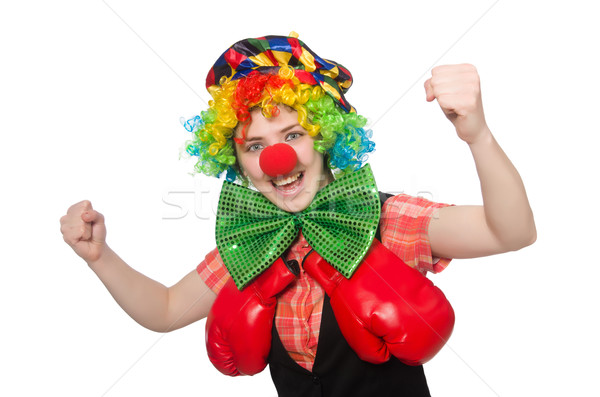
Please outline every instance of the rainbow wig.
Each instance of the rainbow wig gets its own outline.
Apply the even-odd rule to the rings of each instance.
[[[206,175],[219,177],[224,171],[228,181],[239,180],[247,184],[237,165],[234,146],[234,142],[241,143],[245,140],[245,131],[251,120],[250,110],[259,107],[265,117],[277,116],[279,112],[278,105],[284,105],[298,112],[298,123],[315,139],[314,149],[325,155],[328,166],[338,175],[360,168],[375,145],[371,140],[372,132],[363,128],[366,124],[366,119],[356,113],[353,107],[346,101],[344,94],[352,83],[352,76],[343,66],[332,61],[321,59],[291,33],[290,37],[276,36],[242,40],[231,47],[218,59],[207,77],[207,88],[213,99],[209,103],[209,109],[189,120],[181,120],[184,127],[193,134],[193,139],[187,142],[186,151],[189,155],[198,157],[195,170]],[[241,137],[233,137],[238,124],[241,129]]]

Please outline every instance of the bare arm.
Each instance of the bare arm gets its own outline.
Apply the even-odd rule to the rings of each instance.
[[[107,252],[97,261],[89,263],[90,268],[95,272],[113,297],[126,313],[142,326],[157,332],[168,332],[185,326],[191,323],[206,317],[216,296],[205,284],[194,269],[176,284],[168,288],[162,284],[138,272],[129,266],[113,251],[107,247]]]
[[[106,231],[103,216],[92,208],[91,203],[84,201],[71,207],[68,212],[61,220],[61,230],[65,240],[88,264],[104,284],[118,304],[137,322],[147,328],[159,332],[166,332],[174,330],[206,317],[216,296],[204,283],[194,269],[176,284],[168,288],[138,272],[126,264],[105,242]]]
[[[470,65],[449,65],[432,69],[432,78],[425,83],[428,101],[436,99],[446,115],[455,126],[458,136],[468,144],[474,159],[480,181],[483,200],[483,206],[457,206],[440,209],[437,217],[430,222],[429,235],[432,251],[438,257],[467,258],[485,256],[519,249],[533,243],[536,238],[536,230],[533,216],[522,180],[518,172],[494,138],[485,121],[480,91],[479,77],[475,68]]]

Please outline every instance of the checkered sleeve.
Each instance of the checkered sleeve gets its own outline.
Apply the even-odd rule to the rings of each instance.
[[[436,216],[438,210],[449,205],[429,201],[423,198],[402,194],[389,198],[383,205],[380,224],[381,242],[411,267],[416,268],[424,274],[427,272],[438,273],[445,269],[451,260],[450,258],[440,258],[432,257],[428,234],[428,229],[431,219]]]
[[[219,292],[230,277],[230,276],[219,253],[217,248],[208,253],[203,261],[198,265],[196,270],[207,286],[217,294],[220,293]]]

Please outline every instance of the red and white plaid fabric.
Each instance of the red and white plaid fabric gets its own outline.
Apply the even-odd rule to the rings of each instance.
[[[415,267],[423,273],[430,272],[437,273],[445,269],[450,261],[450,258],[432,258],[428,235],[429,221],[436,216],[437,209],[447,206],[446,204],[435,203],[422,198],[401,194],[388,199],[383,206],[380,224],[381,242],[410,266]],[[318,283],[302,270],[299,278],[278,297],[275,324],[284,347],[298,364],[311,372],[316,353],[321,320],[324,292]],[[230,277],[216,248],[197,266],[197,271],[208,287],[217,294]],[[311,248],[301,234],[284,255],[286,260],[296,259],[300,264]]]

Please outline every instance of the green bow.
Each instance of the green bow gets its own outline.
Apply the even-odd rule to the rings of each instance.
[[[219,252],[238,289],[245,287],[249,282],[272,264],[292,243],[301,229],[307,241],[322,257],[348,279],[353,274],[367,252],[375,236],[380,216],[380,202],[376,185],[370,166],[366,166],[352,173],[344,176],[327,185],[316,194],[311,204],[304,210],[298,213],[290,213],[279,208],[258,192],[229,182],[224,182],[219,201],[216,225],[216,239]]]

